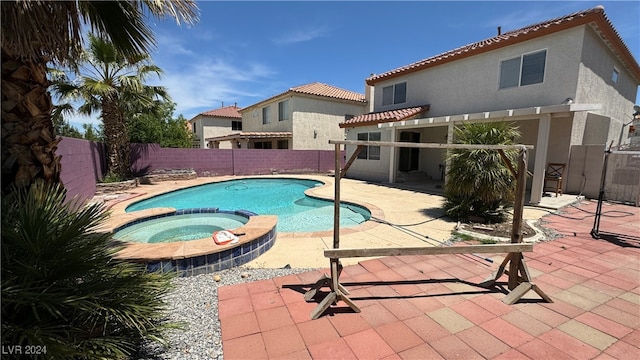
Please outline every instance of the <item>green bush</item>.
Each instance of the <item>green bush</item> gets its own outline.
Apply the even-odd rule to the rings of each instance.
[[[469,150],[457,149],[449,151],[448,158],[449,164],[445,186],[445,201],[444,205],[447,215],[457,220],[466,221],[473,216],[481,218],[486,222],[502,222],[506,215],[505,208],[512,207],[515,197],[515,186],[516,182],[498,151],[479,149]],[[454,129],[454,142],[460,144],[493,145],[512,145],[520,135],[519,130],[511,124],[504,122],[492,122],[490,123],[467,123]],[[512,164],[516,164],[515,160],[517,152],[512,151],[504,151],[505,155]]]
[[[115,248],[109,234],[97,231],[108,214],[100,204],[82,207],[74,201],[65,204],[65,191],[61,185],[49,185],[39,181],[26,190],[17,190],[2,199],[2,249],[2,345],[33,345],[46,347],[46,353],[34,358],[59,359],[125,358],[134,353],[143,340],[157,341],[166,345],[163,335],[165,329],[176,326],[166,321],[166,306],[163,299],[171,288],[170,275],[155,273],[147,273],[138,265],[114,259]]]

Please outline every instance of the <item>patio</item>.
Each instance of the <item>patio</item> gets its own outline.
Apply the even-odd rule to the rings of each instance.
[[[219,288],[219,315],[222,327],[224,359],[463,359],[480,358],[503,359],[627,359],[640,357],[640,208],[616,204],[604,204],[600,230],[603,239],[595,240],[590,236],[596,207],[596,201],[583,201],[575,206],[565,206],[560,212],[543,216],[544,225],[565,237],[536,244],[533,253],[524,253],[533,281],[555,302],[544,303],[531,291],[519,302],[510,306],[501,301],[506,295],[497,289],[485,289],[474,285],[485,279],[500,264],[502,254],[491,256],[493,264],[469,255],[411,256],[370,259],[344,268],[341,281],[363,312],[354,314],[343,302],[332,306],[324,316],[312,321],[309,315],[318,303],[304,301],[303,294],[328,269]]]

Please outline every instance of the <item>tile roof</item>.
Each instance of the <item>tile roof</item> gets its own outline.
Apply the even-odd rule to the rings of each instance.
[[[241,132],[220,136],[207,138],[204,140],[211,141],[220,141],[240,139],[254,139],[277,138],[292,138],[292,132]]]
[[[581,11],[529,26],[516,30],[504,33],[497,36],[451,50],[447,52],[394,69],[378,75],[374,75],[366,79],[367,84],[372,85],[380,81],[454,61],[536,38],[585,24],[590,24],[612,51],[622,62],[627,70],[635,76],[636,81],[640,82],[640,67],[604,12],[604,7],[599,6]]]
[[[366,103],[365,95],[333,86],[317,82],[290,88],[286,91],[247,107],[243,108],[242,111],[248,110],[250,108],[255,107],[273,100],[284,95],[293,93],[307,95],[325,97],[333,99],[351,101],[361,103]]]
[[[409,119],[417,115],[424,113],[429,110],[430,106],[428,105],[423,105],[423,106],[404,108],[387,111],[371,113],[356,116],[339,124],[340,128],[351,127],[368,126],[383,123],[400,121]]]
[[[239,111],[241,109],[235,105],[224,107],[203,112],[200,115],[216,117],[230,118],[234,118],[241,119],[242,117]]]
[[[313,95],[360,102],[365,102],[365,96],[362,94],[325,84],[317,82],[313,83],[291,88],[289,91],[297,93]]]

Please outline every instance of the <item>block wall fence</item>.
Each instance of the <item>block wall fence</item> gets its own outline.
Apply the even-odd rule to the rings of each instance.
[[[234,175],[241,176],[252,175],[310,173],[327,173],[335,169],[335,155],[333,150],[232,149],[210,149],[164,148],[157,144],[131,144],[132,173],[137,177],[161,170],[193,169],[200,177]],[[75,196],[85,199],[93,197],[96,190],[96,183],[101,180],[106,171],[106,158],[104,144],[75,138],[62,137],[56,153],[62,156],[61,162],[62,166],[61,178],[68,192],[68,198]],[[340,159],[344,165],[344,151]]]

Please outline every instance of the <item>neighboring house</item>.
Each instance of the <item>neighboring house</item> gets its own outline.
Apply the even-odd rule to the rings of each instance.
[[[235,133],[242,130],[242,117],[236,104],[211,110],[199,114],[188,121],[189,127],[195,136],[193,148],[224,148],[231,149],[231,143],[221,143],[213,141],[206,141],[207,138],[223,136],[231,133]]]
[[[292,88],[284,92],[240,110],[243,127],[242,132],[234,132],[227,135],[206,137],[206,141],[232,144],[235,148],[266,149],[311,149],[316,150],[333,149],[333,145],[328,144],[330,139],[344,139],[344,130],[339,127],[340,123],[355,116],[363,114],[366,110],[365,95],[320,83],[312,83]]]
[[[622,145],[628,141],[627,135],[640,78],[640,67],[606,16],[603,7],[597,7],[501,34],[499,27],[497,36],[443,53],[366,79],[370,113],[355,117],[340,124],[347,132],[347,140],[404,141],[430,143],[451,143],[454,126],[468,122],[491,121],[512,121],[519,127],[522,134],[520,143],[536,146],[528,155],[528,166],[533,175],[528,182],[532,203],[538,203],[543,195],[544,175],[547,162],[568,163],[564,185],[566,192],[597,195],[600,183],[600,173],[605,144]],[[445,149],[401,149],[373,146],[365,149],[346,174],[351,177],[392,183],[399,182],[411,172],[420,172],[430,179],[440,180],[445,172]],[[347,158],[355,151],[355,146],[347,146]]]

